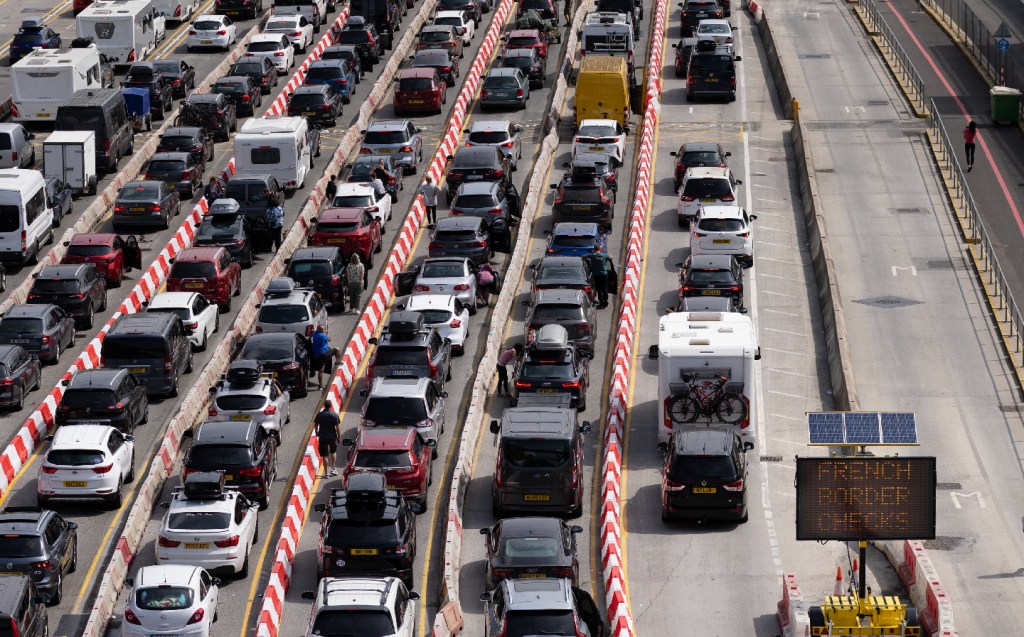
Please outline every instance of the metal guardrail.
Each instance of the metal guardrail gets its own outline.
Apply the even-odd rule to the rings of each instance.
[[[873,33],[880,38],[881,42],[888,50],[882,53],[892,57],[896,63],[893,70],[898,75],[898,79],[906,89],[908,98],[921,113],[926,112],[926,97],[924,91],[924,81],[893,32],[880,14],[875,0],[861,0],[860,5]]]
[[[961,147],[949,134],[933,100],[930,100],[930,115],[928,132],[931,137],[939,169],[949,187],[950,195],[954,202],[954,212],[958,217],[967,240],[974,248],[979,274],[988,290],[988,294],[995,318],[1003,335],[1009,355],[1014,358],[1015,368],[1024,365],[1024,315],[1013,295],[1006,276],[998,260],[992,240],[984,225],[976,202],[970,189],[956,149]]]

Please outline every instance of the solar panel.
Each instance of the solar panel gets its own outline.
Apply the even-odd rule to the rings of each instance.
[[[807,412],[808,445],[851,446],[874,445],[919,445],[916,429],[916,414],[911,412]]]

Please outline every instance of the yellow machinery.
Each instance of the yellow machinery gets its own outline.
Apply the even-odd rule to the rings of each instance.
[[[896,596],[866,596],[861,599],[854,590],[851,595],[837,596],[827,596],[823,605],[809,608],[809,616],[811,627],[811,635],[818,636],[871,636],[878,635],[919,636],[921,631],[917,618],[916,609],[902,603]]]

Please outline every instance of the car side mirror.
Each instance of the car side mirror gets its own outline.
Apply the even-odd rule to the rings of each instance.
[[[551,189],[557,189],[557,184],[550,184],[549,187]]]
[[[489,594],[485,592],[486,593],[481,593],[479,597],[480,601],[485,603],[489,601]]]
[[[447,391],[443,391],[438,394],[443,398],[448,398],[449,394]],[[446,340],[451,340],[449,339],[448,339]]]
[[[659,356],[659,349],[658,345],[651,345],[648,350],[648,358],[651,360],[657,360]]]
[[[49,435],[45,437],[44,440],[48,442],[52,442],[54,437],[52,436],[54,435]]]
[[[586,434],[591,431],[591,423],[588,421],[584,421],[580,426],[579,424],[579,429],[581,433]]]
[[[407,505],[411,511],[416,514],[420,514],[426,510],[426,507],[422,503],[418,502],[412,502]]]
[[[75,522],[70,522],[70,520],[67,524],[69,529],[74,530],[79,528],[79,525]]]
[[[368,341],[369,344],[375,345],[379,342],[378,341],[377,337],[371,337]]]
[[[734,58],[734,62],[738,62],[742,61],[742,56],[735,56]]]
[[[741,314],[746,314],[748,313],[748,309],[745,307],[741,307],[737,309],[737,312]]]
[[[221,578],[217,577],[212,577],[211,580],[212,585],[216,586],[220,586],[222,582]]]
[[[684,263],[682,262],[678,262],[674,265],[679,268],[683,267]]]
[[[352,446],[355,444],[353,440],[348,438],[346,438],[342,440],[342,445],[348,447],[348,446]]]
[[[132,587],[134,582],[133,578],[125,578],[124,583],[127,587]]]
[[[361,389],[359,393],[360,396],[366,397],[368,394],[369,393],[367,389]]]
[[[630,133],[630,127],[627,126],[623,128],[623,133],[627,135],[631,134]]]
[[[61,242],[64,247],[69,247],[70,245],[70,241]]]
[[[409,591],[408,594],[408,598],[412,600],[420,600],[420,594],[414,591]]]
[[[678,49],[679,47],[678,43],[674,43],[671,45],[673,49]],[[672,153],[673,157],[675,154],[676,153]]]
[[[314,601],[316,596],[314,591],[303,591],[301,594],[302,599],[309,601]]]
[[[170,506],[170,502],[161,502],[159,503],[159,507],[163,509],[168,509]]]
[[[436,439],[430,439],[425,441],[424,442],[425,446],[430,447],[436,447],[437,443]]]
[[[521,125],[514,125],[513,130],[516,132],[522,132],[524,131],[524,127]]]
[[[667,452],[668,448],[668,444],[664,442],[660,442],[657,446],[657,449],[662,452]]]
[[[449,346],[452,342],[452,339],[447,337],[444,339],[445,344],[449,344]]]
[[[486,536],[490,536],[491,532],[491,528],[483,528],[479,529],[479,534]]]
[[[326,511],[326,504],[316,504],[314,507],[314,511],[318,512],[322,512]]]
[[[500,426],[498,420],[492,419],[490,423],[489,429],[491,433],[496,434],[500,433]],[[52,439],[52,436],[49,438]]]
[[[62,379],[60,382],[61,385],[65,387],[68,387],[70,384],[70,379]]]
[[[754,449],[754,443],[749,441],[747,441],[743,443],[743,447],[745,452]]]
[[[570,527],[570,532],[573,534],[578,534],[583,532],[584,531],[583,527],[576,525],[574,525]]]
[[[466,128],[468,129],[464,129],[463,132],[464,134],[468,134],[470,133],[470,129]]]

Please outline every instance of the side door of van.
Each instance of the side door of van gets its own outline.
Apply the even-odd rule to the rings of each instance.
[[[192,359],[192,352],[191,343],[184,331],[183,325],[180,320],[172,321],[172,326],[170,334],[171,340],[169,346],[173,348],[173,356],[176,360],[175,371],[175,375],[178,376],[193,372]]]
[[[305,178],[312,168],[312,157],[309,143],[308,142],[308,136],[305,131],[300,131],[300,133],[295,141],[296,147],[296,181],[299,188],[304,187]]]
[[[41,247],[45,243],[51,243],[54,236],[54,211],[46,205],[46,198],[45,185],[40,178],[37,190],[24,203],[24,223],[26,256],[29,262],[33,263],[37,261]]]
[[[119,95],[119,99],[108,101],[108,107],[104,111],[112,148],[116,145],[121,150],[120,155],[124,157],[133,153],[134,131],[127,114],[127,108],[123,98]]]

